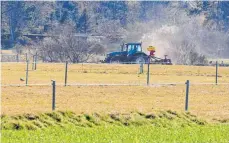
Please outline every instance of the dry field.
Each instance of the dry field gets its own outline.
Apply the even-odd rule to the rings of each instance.
[[[151,85],[150,87],[144,86],[66,86],[57,86],[57,93],[56,102],[57,110],[71,110],[77,113],[109,113],[113,112],[126,113],[134,111],[145,112],[152,112],[156,110],[172,110],[180,112],[184,112],[185,90],[185,84],[179,84],[177,85]],[[126,65],[76,64],[69,64],[69,74],[68,83],[139,83],[146,84],[146,73],[138,75],[139,65]],[[36,113],[40,112],[51,111],[52,87],[50,86],[26,86],[21,87],[2,87],[2,114],[12,115],[26,113]],[[190,92],[190,112],[208,120],[217,119],[229,119],[229,85],[191,85]],[[215,83],[215,67],[179,66],[174,65],[172,66],[152,65],[150,68],[150,83],[173,83],[175,82],[184,83],[188,78],[191,83]],[[63,84],[64,80],[64,64],[38,64],[38,69],[35,71],[29,71],[29,84],[51,84],[52,79],[57,81],[57,84]],[[19,78],[25,78],[25,69],[26,65],[21,63],[15,64],[10,64],[2,63],[2,84],[22,84],[26,83]],[[219,67],[219,83],[229,83],[229,67]],[[146,65],[144,68],[146,72]]]
[[[138,74],[139,70],[139,65],[120,65],[98,64],[69,64],[68,73],[68,83],[139,83],[146,84],[146,72],[147,68],[148,67],[144,66],[144,74]],[[208,67],[188,66],[172,65],[174,66],[156,65],[151,65],[150,70],[150,83],[171,83],[178,82],[185,83],[185,81],[189,79],[193,83],[215,83],[215,67]],[[51,84],[51,80],[56,80],[58,84],[64,84],[64,76],[65,64],[38,64],[36,72],[31,70],[32,64],[29,64],[29,84]],[[2,84],[25,84],[25,82],[20,81],[20,77],[21,78],[25,79],[26,71],[25,73],[26,65],[25,63],[12,64],[10,63],[2,63]],[[219,83],[229,83],[229,67],[219,67]]]

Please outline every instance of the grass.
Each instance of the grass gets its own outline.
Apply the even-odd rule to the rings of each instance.
[[[7,143],[17,142],[18,143],[48,143],[52,142],[59,143],[67,143],[71,142],[86,143],[94,143],[99,142],[108,143],[112,142],[119,143],[141,143],[146,142],[159,143],[157,142],[164,143],[172,143],[176,142],[185,143],[209,143],[207,142],[216,143],[227,143],[229,140],[228,130],[229,132],[229,126],[219,126],[221,125],[198,127],[186,127],[174,128],[170,129],[166,128],[160,128],[152,126],[128,127],[118,126],[112,125],[114,126],[106,126],[90,128],[75,127],[69,126],[64,128],[56,127],[44,130],[30,131],[2,131],[2,142]]]
[[[48,142],[82,142],[86,143],[97,142],[145,142],[183,142],[187,143],[200,142],[210,142],[225,143],[229,141],[229,136],[227,133],[229,130],[229,124],[210,124],[203,121],[188,113],[184,114],[179,114],[170,110],[165,112],[150,113],[146,114],[142,113],[120,114],[111,114],[107,115],[95,114],[84,114],[78,115],[71,112],[56,112],[37,115],[26,115],[2,117],[3,123],[2,138],[2,142],[6,143],[11,142],[18,142],[16,143],[25,142]],[[10,122],[16,124],[18,121],[17,128],[10,128],[16,126],[9,126]]]
[[[2,123],[2,130],[32,130],[43,129],[49,127],[53,127],[58,126],[63,127],[67,125],[72,125],[82,127],[92,127],[101,125],[102,126],[111,124],[114,125],[134,126],[149,125],[151,124],[160,127],[168,127],[185,126],[204,125],[208,122],[199,119],[195,116],[188,113],[184,114],[179,113],[169,110],[167,111],[162,111],[146,113],[139,112],[135,112],[122,114],[118,113],[102,114],[95,113],[91,114],[76,114],[73,112],[66,111],[64,112],[61,111],[57,112],[51,112],[39,114],[29,114],[10,116],[5,115],[1,117]]]

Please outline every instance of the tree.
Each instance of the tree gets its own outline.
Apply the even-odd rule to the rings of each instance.
[[[101,53],[103,53],[104,49],[102,45],[102,44],[97,41],[88,41],[88,39],[84,37],[80,37],[75,35],[75,29],[73,25],[69,24],[66,24],[62,25],[56,25],[54,32],[52,33],[52,37],[44,39],[44,40],[40,42],[39,50],[40,54],[45,61],[54,62],[60,62],[69,61],[74,63],[85,62],[87,61],[95,55]]]
[[[44,20],[46,19],[48,14],[41,14],[45,12],[46,11],[41,10],[41,7],[44,6],[47,8],[47,3],[46,5],[42,2],[28,2],[12,1],[6,2],[6,1],[1,3],[1,11],[2,17],[1,26],[2,24],[1,30],[5,35],[9,35],[9,40],[11,44],[10,47],[12,47],[17,44],[21,44],[24,45],[30,42],[30,40],[22,35],[26,33],[31,33],[36,34],[40,33],[43,29],[42,27],[45,22]],[[50,10],[48,9],[46,9],[46,10]]]

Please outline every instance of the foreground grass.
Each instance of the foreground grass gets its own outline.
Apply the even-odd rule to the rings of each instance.
[[[126,143],[139,142],[168,142],[203,143],[207,142],[216,143],[229,143],[229,124],[226,122],[209,123],[196,117],[196,116],[189,113],[179,113],[169,110],[167,111],[160,111],[153,113],[140,113],[138,112],[126,114],[100,114],[96,113],[92,114],[76,114],[70,111],[62,112],[63,111],[49,113],[37,114],[28,114],[13,116],[1,116],[2,122],[2,142],[7,143],[56,143],[65,143],[74,142],[87,143],[96,142],[100,143],[113,142],[122,142]]]
[[[109,125],[107,126],[99,126],[91,128],[87,127],[87,128],[83,127],[67,126],[63,128],[59,127],[49,128],[42,130],[37,130],[33,131],[23,130],[17,131],[7,130],[2,132],[2,142],[6,143],[10,142],[14,142],[21,143],[19,142],[28,143],[28,142],[35,143],[51,143],[53,142],[58,143],[83,142],[87,143],[98,142],[123,142],[127,143],[138,142],[161,142],[159,143],[168,142],[177,142],[194,143],[192,142],[201,143],[209,142],[214,143],[229,143],[229,125],[212,125],[191,127],[167,128],[151,126],[129,126],[127,127],[125,126]]]

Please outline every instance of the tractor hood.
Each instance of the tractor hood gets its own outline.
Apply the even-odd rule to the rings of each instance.
[[[124,54],[126,52],[112,52],[108,54],[106,55],[108,56],[115,56]]]

